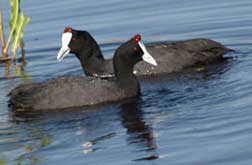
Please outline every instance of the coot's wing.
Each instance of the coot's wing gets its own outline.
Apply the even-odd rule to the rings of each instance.
[[[10,104],[13,109],[18,110],[24,110],[28,109],[33,110],[42,110],[57,109],[90,105],[96,104],[104,102],[116,101],[128,97],[133,97],[128,95],[125,91],[118,87],[114,81],[110,81],[106,80],[89,77],[64,77],[60,78],[54,79],[41,83],[34,83],[20,86],[11,91],[9,95],[10,97]]]
[[[150,53],[156,60],[159,66],[154,67],[147,64],[143,62],[138,63],[135,67],[135,72],[139,75],[145,75],[161,73],[168,73],[181,71],[183,69],[197,65],[203,65],[215,62],[215,61],[219,61],[223,59],[223,55],[230,50],[219,43],[209,39],[193,39],[191,40],[182,41],[176,42],[156,43],[148,45],[147,49]]]

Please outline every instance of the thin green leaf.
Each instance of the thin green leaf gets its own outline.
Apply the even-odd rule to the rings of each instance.
[[[16,31],[14,38],[12,51],[13,53],[13,58],[15,58],[15,55],[17,54],[15,54],[18,47],[21,42],[22,38],[23,34],[22,36],[24,29],[24,27],[29,23],[30,19],[29,17],[25,16],[21,13],[19,17]]]
[[[20,13],[19,4],[19,0],[9,0],[11,8],[10,24],[10,29],[13,29],[14,27],[14,33],[15,31],[15,30],[16,26],[15,28],[18,19],[19,11]]]

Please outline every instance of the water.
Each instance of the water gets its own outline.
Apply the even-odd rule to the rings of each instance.
[[[115,0],[103,1],[71,0],[73,1],[47,0],[40,1],[26,0],[22,2],[22,10],[32,18],[31,23],[26,27],[25,37],[27,64],[24,69],[27,79],[15,78],[4,79],[5,72],[4,65],[0,63],[0,164],[121,164],[183,164],[187,165],[238,164],[251,164],[252,142],[252,113],[251,109],[252,91],[252,78],[250,74],[252,67],[252,38],[252,1],[248,0],[237,1],[233,0],[197,0],[191,1],[183,0],[177,1],[173,0],[127,1]],[[188,72],[158,77],[154,77],[150,80],[141,79],[142,96],[134,100],[129,100],[117,103],[87,108],[81,108],[70,111],[41,113],[15,114],[8,110],[6,94],[17,85],[28,79],[34,81],[41,81],[64,75],[81,75],[82,71],[77,60],[73,55],[69,55],[61,64],[56,61],[56,54],[60,47],[61,34],[65,26],[88,30],[98,41],[107,59],[112,57],[115,48],[122,42],[130,38],[137,33],[141,33],[145,42],[182,40],[192,38],[212,38],[237,51],[225,55],[236,57],[235,59],[223,64],[218,64],[211,66],[200,72]],[[0,6],[3,11],[6,31],[9,14],[8,0],[1,0]],[[9,75],[14,75],[14,68]]]

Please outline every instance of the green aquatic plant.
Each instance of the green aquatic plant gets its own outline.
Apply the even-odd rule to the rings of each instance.
[[[6,162],[6,158],[5,157],[0,155],[0,165],[6,165],[7,163]]]
[[[6,165],[6,161],[4,160],[0,160],[0,165]]]
[[[6,43],[5,40],[6,42],[5,38],[3,26],[3,18],[1,8],[0,11],[0,36],[2,47],[2,56],[0,59],[0,61],[10,60],[14,60],[16,57],[16,53],[18,48],[24,49],[24,41],[23,43],[24,30],[25,26],[29,23],[30,19],[31,18],[26,16],[21,12],[20,7],[20,0],[9,0],[11,8],[10,25],[10,32]],[[8,50],[10,46],[11,44],[12,46],[12,56],[10,57],[8,57]]]

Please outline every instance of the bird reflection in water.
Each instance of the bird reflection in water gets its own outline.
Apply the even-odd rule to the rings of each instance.
[[[151,126],[147,124],[144,120],[144,115],[141,109],[141,107],[139,98],[135,98],[137,99],[131,99],[121,104],[120,107],[121,109],[120,114],[122,118],[122,125],[127,129],[127,133],[129,136],[127,139],[127,143],[130,145],[135,145],[137,148],[137,152],[146,152],[148,155],[146,157],[135,159],[134,161],[152,160],[157,159],[158,159],[158,155],[154,152],[157,148],[157,147]]]
[[[82,127],[86,129],[84,134],[73,135],[73,138],[82,139],[82,144],[83,151],[82,153],[86,154],[93,153],[101,149],[102,144],[101,144],[104,140],[113,139],[118,133],[113,129],[110,130],[102,129],[105,125],[106,128],[112,121],[114,124],[114,120],[108,120],[108,117],[119,119],[123,126],[126,130],[127,136],[126,140],[128,145],[135,147],[135,152],[141,155],[132,161],[141,161],[154,160],[159,158],[156,152],[157,146],[155,142],[155,138],[151,126],[144,121],[144,114],[141,108],[141,101],[138,98],[125,101],[115,105],[119,105],[120,111],[118,115],[118,108],[112,108],[112,110],[103,110],[109,107],[97,106],[92,108],[79,108],[72,110],[67,110],[59,112],[60,111],[50,112],[40,112],[20,113],[16,112],[12,117],[14,121],[18,122],[20,121],[24,124],[36,122],[41,122],[36,125],[45,129],[47,133],[53,137],[56,135],[52,132],[47,129],[53,127],[54,129],[60,126],[62,131],[66,132],[71,130],[66,129],[66,130],[62,128],[66,127],[71,129]],[[92,136],[87,138],[86,136],[90,130],[94,133],[94,130],[96,130],[95,137]],[[99,115],[99,120],[94,120],[98,117]],[[102,120],[105,123],[101,123]],[[96,128],[100,126],[100,129]],[[89,113],[87,110],[89,109]],[[97,113],[99,114],[97,117]],[[64,127],[61,125],[65,125]]]

